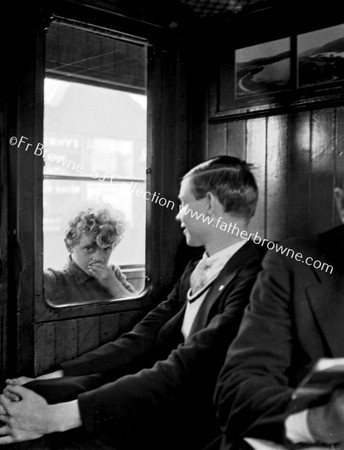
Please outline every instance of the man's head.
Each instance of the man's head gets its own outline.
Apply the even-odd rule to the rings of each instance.
[[[227,156],[217,156],[193,168],[183,177],[180,189],[181,208],[177,216],[184,230],[188,244],[192,246],[206,245],[207,241],[212,237],[221,217],[224,221],[233,220],[246,226],[255,212],[258,198],[258,190],[255,179],[251,171],[251,165],[235,157]]]
[[[79,212],[76,217],[69,221],[68,228],[65,233],[65,244],[67,249],[71,254],[73,259],[78,265],[82,269],[87,272],[88,265],[93,262],[100,262],[103,264],[107,264],[113,250],[123,237],[125,226],[123,218],[118,212],[116,219],[111,215],[109,210],[105,208],[99,209],[89,208]]]

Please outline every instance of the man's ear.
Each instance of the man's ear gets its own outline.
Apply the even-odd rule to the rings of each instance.
[[[73,252],[73,247],[68,243],[66,239],[64,239],[65,245],[67,249],[68,252],[72,254]]]
[[[221,209],[221,205],[218,199],[213,193],[209,192],[206,194],[207,198],[207,211],[208,215],[214,214],[218,214],[219,213],[219,209]]]
[[[338,213],[342,222],[344,223],[344,192],[342,188],[337,187],[337,188],[334,189],[334,196],[336,203]]]

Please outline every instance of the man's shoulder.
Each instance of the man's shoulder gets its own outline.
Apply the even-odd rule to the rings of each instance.
[[[44,270],[43,273],[45,281],[56,282],[56,281],[60,281],[63,279],[70,279],[74,272],[69,260],[68,260],[65,266],[58,268],[54,268],[50,267]]]
[[[336,248],[338,249],[338,245],[344,245],[344,226],[341,225],[335,228],[332,228],[322,233],[318,234],[314,234],[307,236],[297,236],[288,238],[280,241],[278,244],[283,245],[294,250],[309,250],[309,251],[326,253]]]
[[[307,236],[297,236],[284,239],[274,243],[274,248],[269,249],[264,260],[267,262],[280,260],[284,260],[287,265],[293,266],[297,265],[299,268],[304,267],[307,269],[313,266],[313,262],[323,262],[327,264],[338,264],[344,251],[344,225],[328,230],[320,234],[315,234]],[[307,262],[301,265],[300,262]]]
[[[43,272],[45,278],[50,280],[55,279],[61,276],[63,276],[65,275],[65,271],[62,267],[62,269],[55,269],[50,267],[46,269]]]

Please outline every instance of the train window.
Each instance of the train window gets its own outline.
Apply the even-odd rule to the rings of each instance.
[[[44,147],[40,150],[44,159],[43,194],[44,276],[45,298],[54,305],[65,305],[132,297],[143,291],[145,275],[145,197],[137,195],[138,187],[145,191],[146,175],[146,44],[121,35],[112,36],[94,29],[88,29],[69,23],[58,21],[52,23],[47,33],[46,46],[46,71],[44,95]]]

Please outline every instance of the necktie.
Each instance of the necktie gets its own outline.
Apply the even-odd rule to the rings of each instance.
[[[203,258],[197,265],[193,272],[192,273],[190,279],[190,283],[192,294],[193,295],[195,294],[203,288],[207,283],[208,282],[207,271],[209,269],[210,265],[206,258]]]

